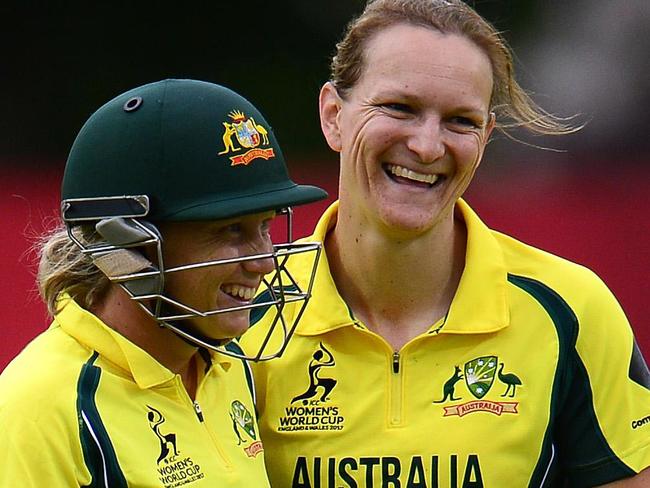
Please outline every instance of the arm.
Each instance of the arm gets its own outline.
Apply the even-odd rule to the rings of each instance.
[[[643,472],[650,467],[650,424],[639,422],[650,414],[650,385],[647,380],[647,366],[639,349],[635,344],[633,333],[620,306],[611,293],[599,280],[583,279],[579,285],[582,296],[574,296],[570,304],[576,314],[577,338],[573,351],[569,356],[571,367],[565,398],[557,424],[559,447],[567,467],[572,486],[600,486],[607,481],[618,480],[611,486],[647,486],[648,473],[640,477],[633,474]]]
[[[0,488],[11,488],[19,486],[23,488],[36,488],[45,486],[76,487],[81,486],[78,476],[83,470],[78,467],[67,437],[58,432],[55,422],[39,422],[26,419],[16,416],[9,417],[0,412],[0,431],[3,437],[0,448]]]
[[[650,468],[647,468],[634,476],[603,485],[599,485],[603,488],[646,488],[650,487]]]

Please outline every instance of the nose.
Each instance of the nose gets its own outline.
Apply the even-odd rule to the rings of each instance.
[[[443,138],[441,123],[438,117],[429,117],[415,121],[408,137],[407,146],[410,150],[416,154],[422,163],[432,163],[436,161],[444,155],[446,150],[445,144]]]
[[[273,258],[269,257],[267,258],[263,258],[248,260],[243,262],[243,265],[246,270],[250,272],[262,275],[266,275],[275,269],[275,266]],[[265,254],[273,252],[273,246],[270,238],[260,238],[254,242],[250,242],[249,249],[246,253],[247,255],[256,254]]]

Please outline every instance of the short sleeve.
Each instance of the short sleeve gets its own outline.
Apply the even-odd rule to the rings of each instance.
[[[650,466],[650,392],[648,367],[635,341],[632,330],[622,309],[613,295],[599,279],[594,277],[583,295],[584,299],[574,308],[577,331],[575,345],[568,358],[564,385],[563,400],[555,430],[561,462],[569,476],[571,486],[582,487],[595,486],[633,475]]]

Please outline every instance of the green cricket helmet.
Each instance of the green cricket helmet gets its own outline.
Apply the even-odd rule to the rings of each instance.
[[[203,81],[169,79],[145,85],[123,93],[99,108],[82,127],[70,151],[62,183],[62,214],[70,237],[110,280],[121,285],[133,299],[157,321],[193,343],[230,355],[258,360],[269,359],[282,353],[296,325],[286,323],[281,313],[285,303],[300,300],[305,307],[311,293],[312,279],[306,289],[302,289],[286,270],[286,262],[294,253],[313,253],[314,272],[320,250],[319,243],[292,244],[290,234],[285,244],[274,246],[273,253],[242,256],[236,260],[273,259],[276,271],[265,279],[257,300],[241,307],[210,310],[198,310],[165,294],[165,275],[198,267],[226,264],[219,260],[165,269],[162,251],[164,241],[156,226],[158,222],[218,220],[274,210],[289,219],[286,228],[291,231],[291,207],[323,199],[328,195],[318,187],[296,184],[289,177],[282,152],[271,128],[259,111],[246,99],[228,88]],[[277,311],[268,337],[278,333],[282,335],[281,348],[271,353],[262,350],[246,356],[232,344],[202,336],[188,325],[187,319],[250,309],[264,310],[270,307]],[[92,224],[97,232],[92,243],[83,238],[80,224]],[[152,264],[141,251],[144,246],[153,246],[156,263]]]
[[[323,199],[327,196],[322,189],[311,186],[299,185],[290,180],[282,152],[271,128],[259,111],[248,101],[230,89],[210,83],[192,80],[165,80],[133,89],[113,99],[94,113],[82,128],[71,149],[64,174],[62,196],[63,200],[129,195],[148,195],[150,208],[147,218],[152,221],[214,220],[298,205]],[[83,209],[77,207],[67,212],[83,217]]]

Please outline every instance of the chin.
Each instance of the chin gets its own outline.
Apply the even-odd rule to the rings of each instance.
[[[209,318],[209,322],[203,321],[197,329],[203,335],[212,339],[230,339],[240,337],[249,327],[249,314],[246,310],[245,312],[235,312],[228,314],[223,314],[215,316]]]
[[[249,325],[247,320],[246,323],[241,325],[224,327],[220,327],[220,335],[225,339],[229,339],[238,338],[248,330]]]
[[[391,208],[384,212],[381,218],[385,226],[391,231],[408,235],[408,234],[417,235],[427,232],[437,226],[441,219],[439,215],[434,215],[430,209],[424,210],[420,209],[398,208]]]

